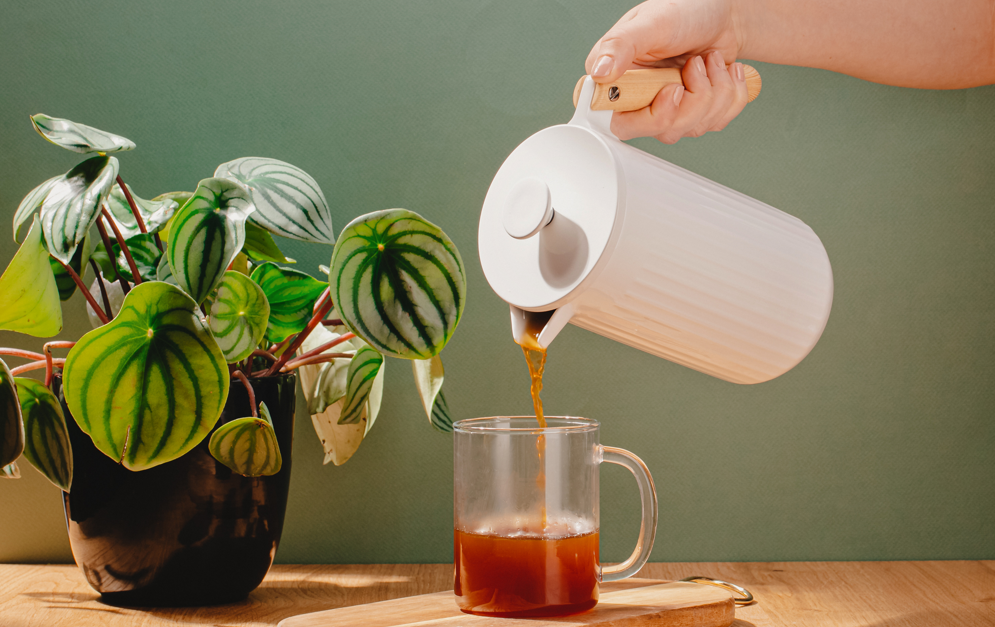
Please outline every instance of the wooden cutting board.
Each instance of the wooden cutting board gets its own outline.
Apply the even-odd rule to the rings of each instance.
[[[735,620],[735,607],[732,594],[722,589],[704,584],[643,579],[629,579],[601,585],[599,604],[590,611],[568,617],[545,619],[517,619],[484,617],[465,614],[458,609],[452,591],[404,598],[362,605],[334,609],[287,618],[279,623],[278,627],[399,627],[416,625],[420,627],[562,627],[580,626],[643,627],[728,627]]]

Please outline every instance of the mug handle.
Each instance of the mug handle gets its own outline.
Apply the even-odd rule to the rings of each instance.
[[[609,582],[627,578],[637,573],[648,560],[655,540],[658,518],[658,502],[652,477],[645,463],[634,454],[621,448],[601,446],[602,457],[601,461],[616,464],[627,468],[635,477],[641,498],[642,516],[641,525],[636,547],[628,559],[618,564],[601,568],[601,582]]]

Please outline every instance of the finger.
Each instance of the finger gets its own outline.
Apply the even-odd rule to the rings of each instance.
[[[697,129],[701,122],[711,111],[711,107],[714,96],[712,86],[707,74],[704,62],[700,56],[696,56],[688,61],[682,70],[682,77],[686,90],[679,107],[679,112],[670,133],[669,139],[676,140],[683,136],[697,136]]]
[[[714,121],[711,130],[722,130],[737,116],[740,114],[748,102],[748,91],[745,78],[745,69],[741,63],[734,63],[728,69],[728,74],[734,86],[734,96],[732,101],[727,107],[725,111]]]
[[[647,107],[631,112],[615,112],[612,117],[611,124],[611,132],[621,140],[625,140],[647,136],[660,136],[668,133],[677,117],[681,100],[685,91],[683,86],[678,84],[671,84],[661,90]]]
[[[700,135],[712,130],[719,130],[715,126],[732,104],[736,94],[736,88],[723,59],[722,54],[716,51],[709,54],[705,59],[708,78],[712,88],[712,100],[709,112],[702,118],[696,131]]]
[[[596,82],[603,83],[617,80],[624,72],[632,67],[635,59],[659,47],[661,40],[665,39],[667,29],[663,19],[662,12],[644,4],[634,8],[624,15],[594,46],[588,56],[585,65],[587,71]]]

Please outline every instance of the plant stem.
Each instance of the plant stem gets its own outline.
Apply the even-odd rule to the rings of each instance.
[[[135,285],[141,284],[142,280],[130,251],[121,232],[105,207],[102,207],[103,216],[106,218],[114,233],[118,243],[121,249],[124,253],[130,269],[133,276]]]
[[[72,341],[53,341],[42,345],[46,360],[46,367],[45,386],[50,387],[52,382],[53,374],[53,359],[51,353],[51,348],[71,348],[75,346],[76,342]]]
[[[319,304],[314,315],[305,328],[296,337],[293,341],[282,354],[277,362],[268,370],[269,376],[275,374],[291,357],[300,345],[333,307],[333,305],[329,297],[329,290],[326,289],[319,300]]]
[[[112,310],[104,281],[98,265],[91,257],[89,261],[93,269],[96,276],[99,289],[104,306],[104,310],[108,317],[112,317]]]
[[[282,351],[286,346],[293,338],[292,334],[286,338],[282,341],[270,347],[269,352],[277,356],[282,355]]]
[[[313,307],[313,314],[317,313],[320,306],[324,303],[325,299],[330,297],[330,287],[326,288],[316,301]]]
[[[116,180],[122,190],[135,217],[140,230],[144,234],[148,233],[147,228],[128,187],[124,183],[119,175]],[[160,252],[164,252],[164,247],[158,233],[153,234],[155,243]]]
[[[111,243],[105,227],[103,223],[103,217],[99,217],[96,222],[99,233],[102,239],[111,264],[115,267],[115,272],[118,276],[118,280],[122,288],[123,294],[126,295],[130,292],[130,287],[127,281],[117,272],[115,259],[112,255],[113,252]],[[108,309],[108,315],[111,313]]]
[[[12,348],[0,348],[0,355],[6,355],[28,359],[32,359],[36,360],[46,358],[43,354],[25,350]]]
[[[288,364],[291,362],[316,355],[343,342],[353,339],[356,336],[352,333],[346,333],[331,341],[304,353],[297,357],[288,360]]]
[[[288,372],[303,366],[324,363],[331,361],[338,358],[353,358],[355,354],[349,353],[324,353],[326,354],[315,355],[305,358],[298,358],[289,361],[282,367],[281,372]]]
[[[323,320],[322,323],[325,326],[341,326],[345,323],[340,319],[333,319],[331,320]]]
[[[274,355],[267,351],[259,349],[252,351],[251,356],[256,356],[263,357],[270,360],[272,364],[279,360]]]
[[[69,265],[65,264],[60,261],[60,262],[80,289],[91,307],[103,324],[107,324],[109,322],[109,318],[104,312],[93,296],[86,287],[79,276]]]
[[[148,233],[146,226],[128,187],[124,183],[119,174],[116,179],[117,183],[123,192],[140,229],[141,233],[146,234]]]
[[[49,367],[46,359],[32,362],[11,369],[11,373],[13,376],[17,376],[26,372],[45,368]],[[53,359],[54,365],[60,366],[64,366],[66,360],[61,358],[57,359]]]
[[[249,398],[251,411],[254,418],[258,418],[258,414],[256,401],[253,387],[246,376],[239,370],[234,370],[234,377],[239,379],[244,386],[248,394]]]

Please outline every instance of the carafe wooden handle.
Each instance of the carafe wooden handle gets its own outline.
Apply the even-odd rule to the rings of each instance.
[[[660,69],[640,69],[627,71],[615,82],[596,85],[593,99],[591,105],[591,110],[633,111],[649,105],[662,88],[670,84],[677,83],[682,84],[681,70],[674,68],[662,68]],[[751,66],[743,65],[748,92],[748,101],[752,102],[760,92],[762,83],[759,73]],[[573,97],[573,102],[576,107],[583,82],[586,76],[582,76],[575,86]]]

